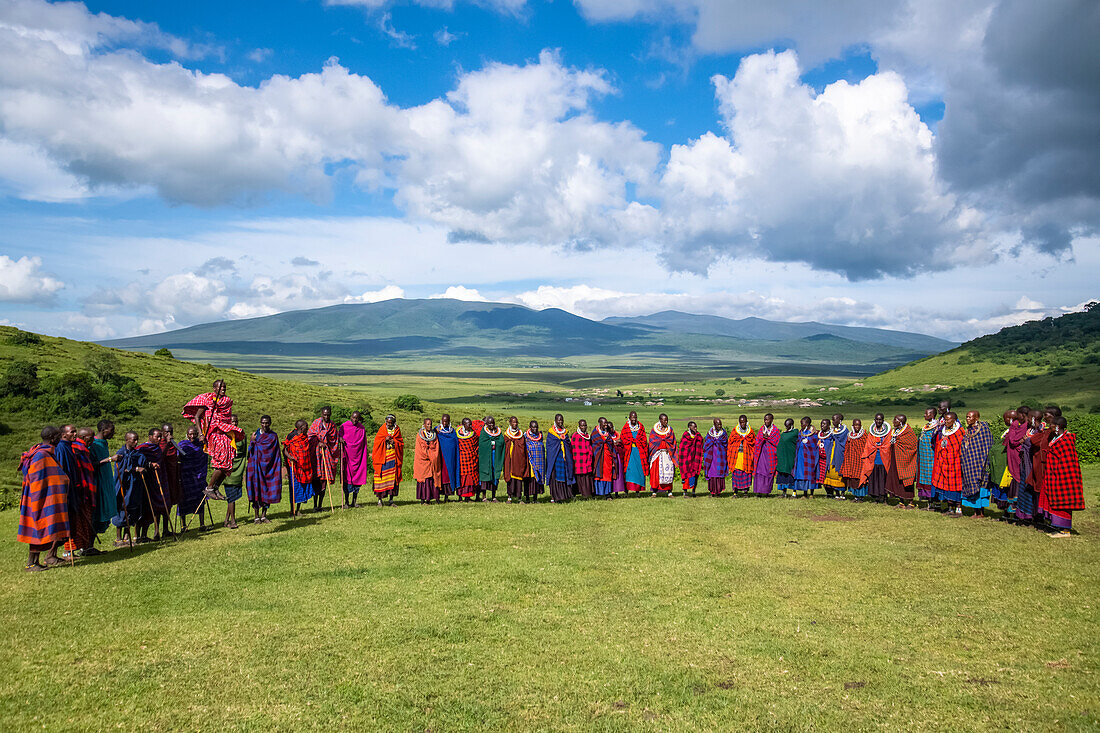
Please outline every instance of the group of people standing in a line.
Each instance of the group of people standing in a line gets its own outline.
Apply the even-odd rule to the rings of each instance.
[[[602,416],[591,430],[583,418],[570,430],[559,413],[544,433],[534,419],[523,429],[513,415],[502,428],[492,416],[452,424],[450,415],[424,419],[414,438],[412,474],[419,502],[495,500],[503,482],[507,502],[535,503],[548,491],[550,503],[650,492],[654,496],[671,496],[678,475],[684,497],[696,496],[701,475],[711,496],[723,495],[728,478],[735,495],[809,497],[822,490],[827,497],[884,502],[893,496],[901,508],[915,508],[923,500],[926,508],[958,517],[967,508],[980,517],[995,502],[1006,520],[1040,526],[1056,536],[1069,536],[1073,512],[1085,508],[1076,441],[1058,407],[1013,409],[1002,414],[1005,429],[996,447],[990,426],[971,410],[962,423],[947,401],[927,410],[919,434],[900,413],[888,424],[880,412],[866,428],[857,417],[848,427],[839,413],[815,426],[804,416],[798,429],[789,417],[780,429],[769,412],[757,429],[742,414],[729,432],[718,418],[704,434],[692,420],[678,436],[663,413],[648,431],[633,410],[620,430]],[[182,415],[193,423],[177,443],[171,423],[150,429],[144,442],[131,430],[115,455],[107,447],[116,430],[111,420],[100,421],[97,429],[45,426],[39,443],[24,454],[18,540],[29,545],[28,571],[65,563],[58,551],[66,547],[69,558],[99,554],[95,538],[114,525],[116,548],[186,533],[189,520],[197,517],[199,531],[212,530],[211,500],[227,501],[224,526],[237,529],[236,504],[246,494],[256,523],[268,523],[268,509],[282,500],[284,473],[288,479],[292,517],[311,501],[315,511],[335,507],[330,490],[342,487],[341,507],[354,508],[369,477],[378,506],[394,504],[404,471],[405,439],[394,415],[388,415],[371,440],[360,412],[338,425],[327,406],[314,421],[299,420],[283,440],[273,430],[267,414],[249,438],[240,426],[222,380],[184,406]]]

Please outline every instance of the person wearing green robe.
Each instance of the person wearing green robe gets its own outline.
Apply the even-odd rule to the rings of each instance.
[[[491,493],[491,502],[497,502],[495,495],[503,472],[505,438],[502,431],[496,427],[495,419],[490,416],[486,419],[479,436],[479,445],[478,458],[480,489],[477,496],[483,501],[490,501],[485,493]]]
[[[231,529],[239,528],[235,516],[235,502],[242,498],[247,464],[247,441],[243,433],[237,432],[234,442],[235,451],[231,467],[223,482],[223,486],[227,504],[226,516],[224,526]],[[232,414],[231,419],[233,426],[238,425],[238,415]]]
[[[117,490],[112,462],[116,459],[110,455],[108,442],[113,436],[116,429],[112,421],[102,419],[97,426],[98,433],[94,439],[84,441],[90,451],[95,470],[94,475],[96,486],[96,500],[92,520],[93,532],[97,535],[105,531],[111,526],[113,518],[118,514]],[[92,552],[85,550],[83,554],[98,554],[93,542]]]
[[[785,497],[789,488],[793,491],[794,481],[793,474],[799,431],[795,429],[793,419],[787,418],[784,422],[784,432],[780,434],[776,451],[776,487]]]

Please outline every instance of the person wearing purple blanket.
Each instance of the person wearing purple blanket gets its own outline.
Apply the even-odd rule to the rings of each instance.
[[[254,523],[270,523],[267,513],[270,506],[277,504],[281,501],[282,485],[282,465],[279,436],[272,430],[271,416],[265,415],[260,418],[260,427],[253,435],[249,445],[246,472],[246,486],[249,500],[254,512]]]
[[[762,426],[757,432],[754,448],[754,464],[753,493],[759,496],[771,494],[776,471],[778,447],[781,433],[778,427],[773,424],[774,418],[773,414],[767,413],[764,417]]]

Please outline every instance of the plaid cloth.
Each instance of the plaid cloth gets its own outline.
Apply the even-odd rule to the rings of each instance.
[[[1027,484],[1037,491],[1043,484],[1046,459],[1049,442],[1053,435],[1053,429],[1041,429],[1030,436],[1032,467],[1027,479]]]
[[[575,474],[583,474],[592,473],[594,469],[594,458],[591,437],[592,436],[575,431],[570,438],[571,443]]]
[[[744,453],[741,470],[750,475],[754,472],[753,458],[755,439],[755,432],[749,427],[747,435],[741,435],[736,428],[728,432],[728,464],[731,470],[736,468],[738,452],[743,449]]]
[[[724,478],[727,474],[727,457],[728,435],[724,430],[716,436],[709,430],[704,440],[703,453],[704,451],[703,463],[705,475],[708,479],[713,478]]]
[[[1076,445],[1076,437],[1074,433],[1067,432],[1051,441],[1049,445],[1042,489],[1047,504],[1053,511],[1080,511],[1086,508],[1083,493],[1082,477]]]
[[[868,435],[865,429],[861,429],[861,432],[857,435],[853,432],[849,432],[845,446],[844,459],[840,468],[840,475],[844,478],[858,479],[861,475],[863,463],[863,456]]]
[[[278,436],[273,432],[261,433],[258,429],[254,434],[248,450],[248,462],[246,468],[246,484],[250,502],[272,505],[281,502],[282,482],[282,466]]]
[[[292,468],[295,480],[302,484],[312,482],[314,477],[313,454],[309,438],[305,434],[293,430],[283,442],[283,445]]]
[[[638,421],[636,434],[632,432],[628,421],[620,431],[621,447],[624,467],[624,475],[630,476],[632,469],[630,463],[632,448],[637,447],[641,464],[641,474],[648,474],[648,467],[649,463],[647,434],[643,424]]]
[[[325,423],[321,417],[314,419],[306,434],[313,439],[316,453],[315,464],[316,478],[329,483],[335,481],[337,477],[336,467],[340,459],[340,434],[339,427],[335,422]]]
[[[966,433],[960,449],[960,456],[962,479],[962,490],[963,496],[974,496],[987,487],[988,477],[988,458],[993,439],[990,427],[986,422],[980,421],[971,428],[966,428]]]
[[[525,439],[528,457],[528,462],[531,469],[532,476],[540,484],[544,484],[547,464],[545,446],[541,432],[536,438],[528,430],[525,434]]]
[[[774,475],[776,466],[777,448],[781,433],[780,429],[773,425],[768,432],[764,426],[757,430],[754,451],[754,459],[755,473],[767,476]]]
[[[800,431],[796,448],[796,458],[793,473],[795,480],[816,481],[820,451],[817,431],[811,430],[804,433]]]
[[[932,479],[932,486],[937,489],[948,492],[962,492],[962,479],[960,450],[965,436],[965,429],[961,427],[949,436],[942,432],[935,452]]]
[[[22,455],[21,466],[23,477],[17,540],[35,547],[43,546],[68,539],[69,534],[67,502],[68,478],[55,459],[53,446],[44,443],[34,447]]]
[[[702,433],[696,432],[693,436],[686,431],[681,436],[677,454],[677,460],[682,477],[696,476],[699,472],[702,465],[704,449],[704,437]]]
[[[575,477],[572,452],[572,446],[569,434],[563,429],[560,433],[555,426],[551,426],[545,437],[545,443],[547,458],[547,466],[546,471],[548,478],[571,485],[575,483]]]
[[[918,442],[919,472],[918,482],[931,487],[933,480],[934,461],[936,438],[939,431],[939,423],[934,421],[925,425],[920,434]]]
[[[478,484],[478,432],[471,430],[469,435],[458,434],[459,452],[459,468],[460,480],[457,486],[474,486]]]
[[[823,444],[824,451],[828,459],[828,464],[827,468],[834,468],[839,473],[846,457],[846,445],[850,435],[850,429],[846,426],[840,426],[843,428],[839,432],[833,431],[824,439]]]
[[[231,469],[234,453],[234,437],[244,433],[232,423],[231,418],[233,401],[227,396],[219,398],[212,393],[205,393],[195,397],[183,407],[182,416],[194,422],[199,408],[206,408],[201,422],[196,424],[205,443],[205,450],[210,455],[212,468],[227,470]]]
[[[602,432],[597,428],[592,435],[592,445],[594,464],[594,479],[600,481],[613,481],[616,477],[616,470],[614,436],[613,431]]]

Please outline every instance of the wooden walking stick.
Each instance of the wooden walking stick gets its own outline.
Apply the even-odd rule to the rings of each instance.
[[[158,489],[165,507],[167,523],[174,540],[178,540],[174,523],[171,516],[170,507],[165,496],[161,482],[159,478],[159,473],[154,469],[154,475],[158,485]]]

